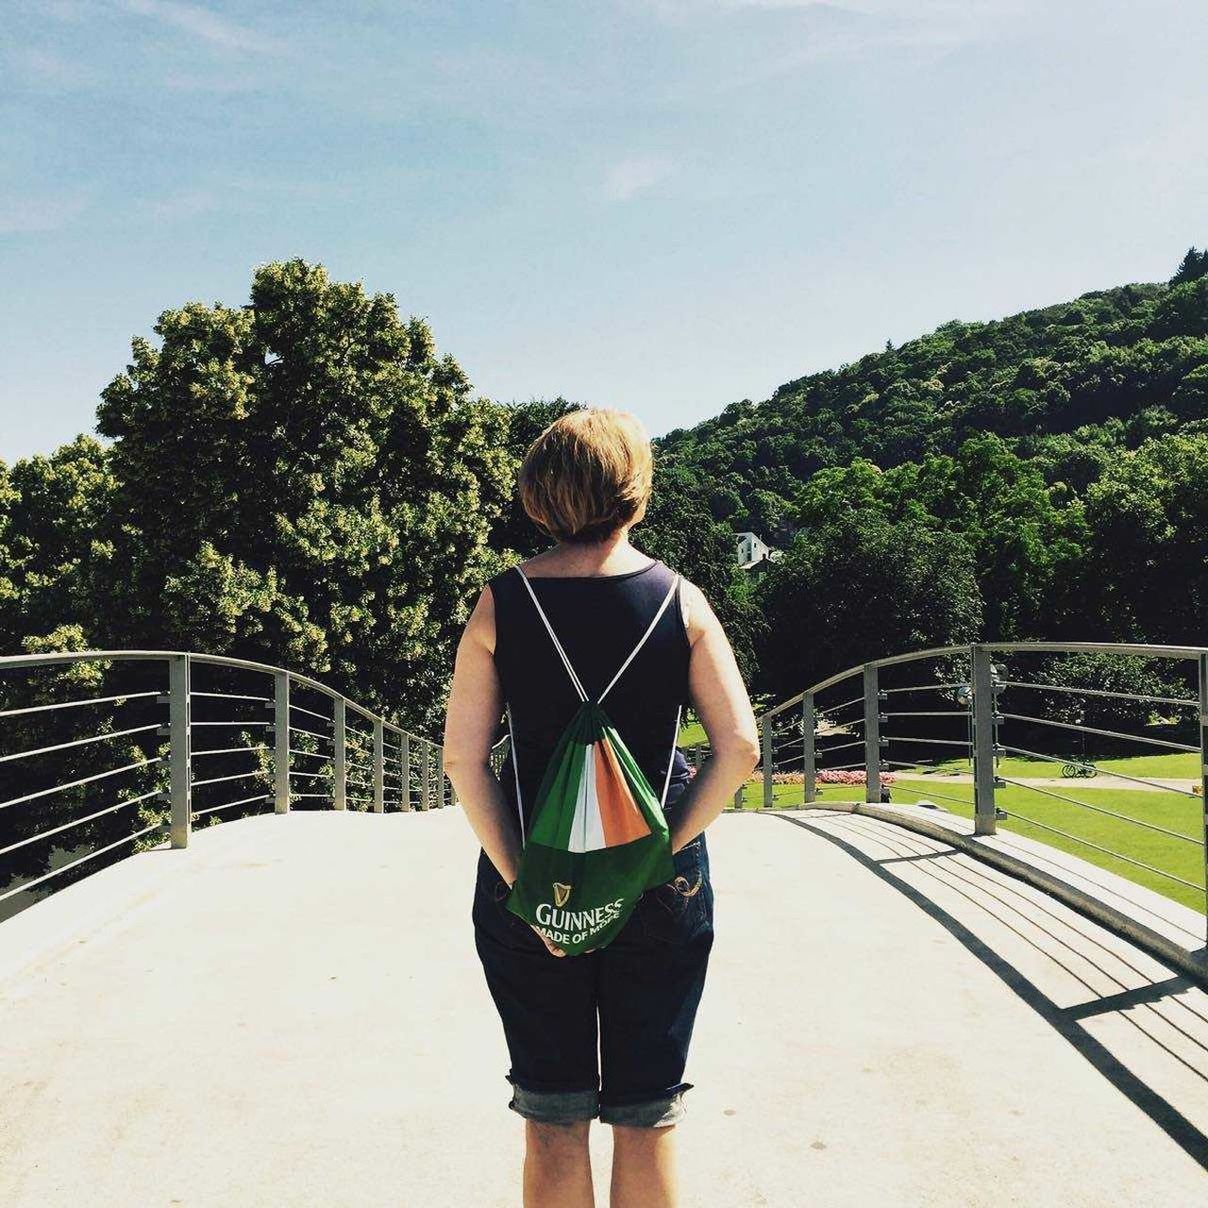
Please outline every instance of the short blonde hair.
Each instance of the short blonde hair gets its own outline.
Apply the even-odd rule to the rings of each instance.
[[[588,543],[603,540],[622,527],[637,523],[645,513],[652,486],[652,452],[649,438],[641,422],[629,413],[604,409],[582,409],[565,414],[545,429],[529,449],[519,472],[519,495],[526,513],[548,536],[560,541]]]

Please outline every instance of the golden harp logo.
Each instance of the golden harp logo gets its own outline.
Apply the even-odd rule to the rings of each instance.
[[[554,900],[556,907],[560,908],[564,907],[569,899],[572,889],[572,885],[555,882],[552,885]]]

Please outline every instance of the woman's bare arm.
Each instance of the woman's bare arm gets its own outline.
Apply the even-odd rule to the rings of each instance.
[[[507,816],[509,808],[499,781],[490,764],[490,754],[503,710],[502,692],[493,658],[495,638],[494,600],[490,589],[483,590],[459,642],[446,716],[444,767],[474,831],[496,869],[509,886],[517,877],[521,846],[516,827]]]
[[[690,646],[689,675],[689,698],[709,738],[710,752],[677,805],[671,838],[673,850],[678,851],[704,830],[731,801],[737,789],[745,783],[761,757],[758,732],[750,701],[725,631],[701,591],[685,580],[683,584]]]

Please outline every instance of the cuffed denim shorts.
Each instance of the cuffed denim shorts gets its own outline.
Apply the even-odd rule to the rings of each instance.
[[[674,854],[675,878],[644,893],[623,929],[606,948],[574,956],[554,957],[530,926],[505,908],[507,885],[481,848],[472,912],[476,946],[491,994],[501,1019],[510,1056],[511,1109],[529,1119],[553,1124],[600,1118],[604,1123],[642,1127],[664,1127],[676,1123],[683,1114],[683,1095],[693,1085],[682,1080],[713,939],[713,893],[704,834]]]

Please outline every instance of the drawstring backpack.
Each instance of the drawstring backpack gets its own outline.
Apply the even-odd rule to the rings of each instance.
[[[678,708],[662,796],[658,798],[601,706],[603,701],[644,645],[674,597],[679,578],[676,574],[666,597],[638,643],[597,699],[591,701],[524,573],[516,568],[580,698],[580,705],[563,732],[547,764],[534,805],[531,831],[526,840],[514,736],[511,745],[523,847],[518,875],[505,906],[569,955],[606,946],[620,931],[644,891],[675,877],[667,823],[663,814],[681,713]],[[511,737],[512,721],[509,707],[506,720]]]

